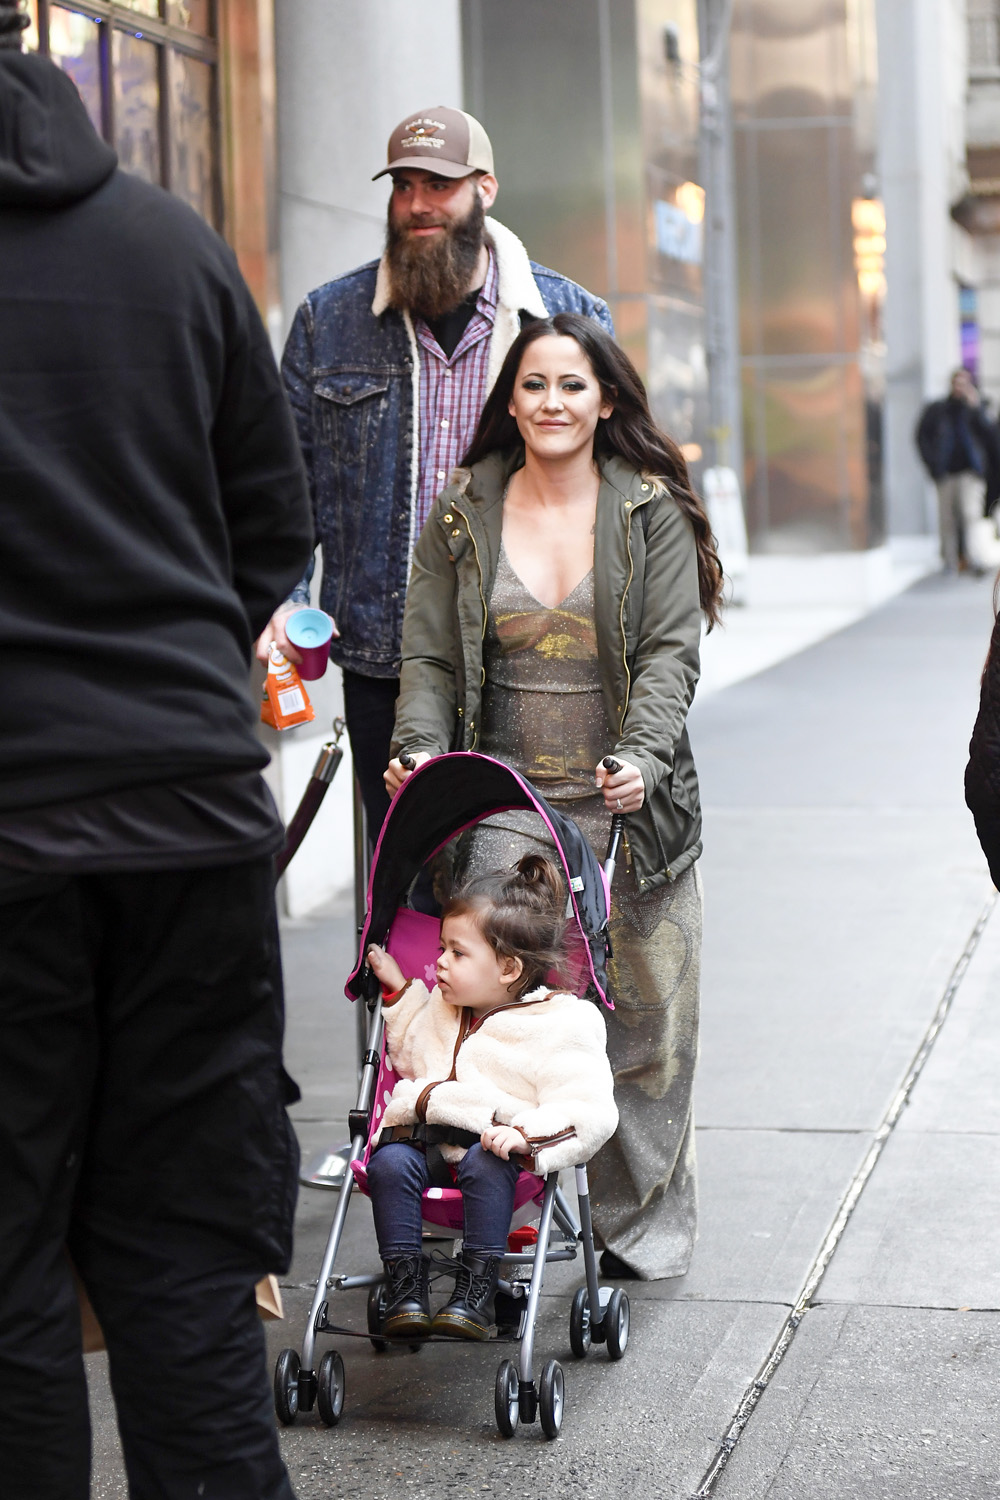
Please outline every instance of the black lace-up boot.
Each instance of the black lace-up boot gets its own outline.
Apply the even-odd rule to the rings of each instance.
[[[495,1318],[494,1302],[501,1261],[499,1257],[475,1254],[463,1250],[456,1276],[455,1289],[448,1303],[436,1313],[431,1326],[431,1332],[475,1340],[485,1340],[490,1337]]]
[[[419,1254],[383,1261],[388,1282],[386,1311],[383,1320],[382,1332],[386,1338],[402,1338],[423,1337],[430,1331],[431,1323],[429,1303],[428,1260]]]

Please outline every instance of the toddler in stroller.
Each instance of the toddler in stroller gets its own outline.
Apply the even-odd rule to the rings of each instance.
[[[515,870],[480,877],[451,898],[443,909],[435,989],[403,973],[395,959],[376,944],[368,948],[367,961],[382,985],[387,1051],[398,1076],[368,1168],[368,1187],[388,1288],[383,1330],[387,1337],[407,1339],[433,1334],[481,1340],[490,1337],[499,1269],[506,1247],[518,1176],[523,1165],[543,1176],[587,1161],[615,1131],[617,1119],[603,1016],[595,1006],[545,982],[560,967],[566,891],[554,865],[542,855],[523,856]],[[428,1186],[456,1184],[463,1191],[463,1244],[453,1292],[444,1306],[431,1318],[427,1260],[421,1249],[421,1201]]]
[[[575,1359],[603,1346],[612,1362],[623,1358],[629,1338],[629,1303],[625,1289],[600,1284],[585,1161],[615,1129],[617,1117],[605,1047],[608,892],[626,819],[613,816],[607,857],[602,868],[580,830],[507,765],[471,751],[438,756],[414,772],[394,799],[373,858],[359,960],[345,987],[350,998],[363,1003],[368,1020],[355,1109],[349,1111],[350,1155],[321,1262],[300,1350],[283,1348],[274,1367],[275,1409],[284,1425],[315,1408],[326,1426],[338,1425],[345,1405],[345,1368],[337,1347],[316,1356],[319,1337],[369,1338],[377,1354],[438,1339],[471,1350],[486,1335],[516,1350],[497,1369],[493,1400],[498,1429],[506,1438],[536,1419],[550,1440],[560,1432],[565,1398],[560,1362],[549,1358],[535,1383],[535,1333],[545,1267],[582,1258],[586,1284],[576,1289],[569,1312],[569,1341]],[[425,861],[479,820],[507,810],[532,812],[547,831],[552,852],[466,888],[446,910],[444,944],[439,920],[408,908],[406,896]],[[338,1262],[354,1187],[374,1198],[379,1247],[391,1270],[345,1272]],[[465,1235],[461,1260],[433,1259],[430,1280],[455,1275],[454,1295],[431,1320],[421,1248],[421,1216],[430,1229]],[[368,1289],[366,1331],[333,1320],[332,1312],[352,1291]],[[560,1188],[559,1170],[573,1164],[577,1213]],[[490,1318],[497,1259],[503,1265]],[[552,970],[565,976],[565,988],[551,987]]]

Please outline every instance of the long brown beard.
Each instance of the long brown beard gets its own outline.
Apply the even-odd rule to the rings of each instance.
[[[426,239],[412,239],[402,227],[389,218],[386,239],[386,253],[390,276],[392,305],[430,320],[440,317],[457,306],[468,293],[484,241],[485,209],[477,191],[470,210],[464,219],[444,225],[444,234]]]

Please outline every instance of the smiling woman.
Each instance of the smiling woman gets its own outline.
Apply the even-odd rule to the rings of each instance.
[[[508,562],[534,598],[550,609],[562,604],[593,567],[595,521],[599,476],[592,459],[597,422],[608,419],[613,409],[579,344],[568,335],[537,339],[527,349],[507,407],[525,441],[526,465],[511,477],[505,503],[503,537]],[[554,483],[562,490],[562,504],[546,504],[546,492]]]
[[[652,421],[640,378],[621,348],[589,318],[562,314],[526,326],[507,355],[462,468],[440,496],[417,544],[403,630],[403,664],[394,740],[417,763],[451,748],[480,749],[513,766],[577,821],[599,858],[606,846],[611,813],[627,813],[626,858],[618,864],[612,889],[610,988],[616,1007],[607,1032],[622,1128],[590,1164],[595,1227],[605,1247],[604,1273],[658,1279],[686,1272],[696,1233],[692,1088],[697,1039],[701,896],[695,864],[701,849],[697,780],[684,724],[697,678],[702,615],[717,620],[722,576],[706,518],[678,448]],[[466,836],[458,852],[458,879],[510,866],[528,851],[545,851],[539,818],[510,812],[487,820]],[[385,774],[390,792],[408,775],[397,756]]]

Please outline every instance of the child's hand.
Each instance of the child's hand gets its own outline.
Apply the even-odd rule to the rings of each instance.
[[[528,1148],[524,1137],[518,1130],[506,1125],[492,1125],[482,1132],[481,1141],[482,1148],[490,1152],[507,1161],[512,1153],[528,1154]]]
[[[402,988],[406,981],[401,969],[394,958],[376,944],[372,944],[367,951],[366,960],[387,993],[392,994]]]

